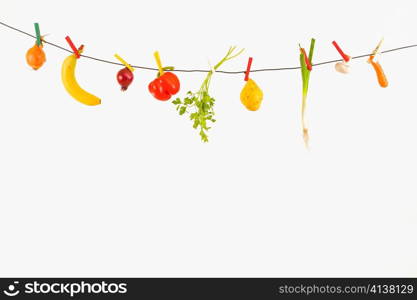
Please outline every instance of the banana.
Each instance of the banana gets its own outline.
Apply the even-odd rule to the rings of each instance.
[[[65,59],[62,65],[62,72],[61,70],[62,80],[63,84],[69,94],[75,99],[83,104],[92,106],[96,105],[101,104],[101,99],[89,93],[80,87],[77,81],[75,76],[75,72],[77,61],[76,55],[72,54]]]

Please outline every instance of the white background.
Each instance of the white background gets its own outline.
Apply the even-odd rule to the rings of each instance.
[[[299,71],[255,73],[252,77],[264,91],[264,101],[259,112],[249,112],[240,104],[239,95],[244,83],[242,75],[215,75],[210,89],[216,100],[217,122],[209,134],[210,144],[202,144],[189,119],[178,116],[172,103],[156,101],[147,91],[147,85],[156,76],[155,72],[136,70],[134,82],[126,93],[120,92],[115,76],[120,67],[85,59],[79,59],[77,73],[80,85],[103,99],[100,107],[87,107],[73,100],[62,87],[60,75],[61,64],[68,53],[46,45],[47,63],[36,73],[25,64],[25,53],[35,40],[1,26],[0,145],[0,276],[417,276],[416,108],[416,48],[383,55],[380,59],[391,85],[386,90],[379,87],[372,67],[363,58],[352,62],[352,73],[347,76],[336,73],[333,65],[318,66],[311,74],[308,113],[311,137],[311,152],[304,149],[300,128],[301,76]],[[233,44],[247,49],[245,54],[223,66],[224,70],[244,70],[249,55],[254,57],[253,68],[298,66],[298,42],[308,49],[311,36],[317,38],[314,62],[340,58],[331,43],[334,38],[349,55],[369,54],[384,35],[383,50],[416,43],[416,1],[184,1],[2,1],[0,5],[1,20],[33,34],[33,22],[39,22],[43,34],[49,33],[48,40],[66,46],[65,35],[70,35],[76,44],[85,44],[85,54],[112,60],[116,52],[133,64],[154,66],[153,51],[159,50],[164,64],[184,68],[208,68],[208,60],[214,65]],[[179,74],[182,85],[181,97],[189,90],[197,91],[205,74]]]

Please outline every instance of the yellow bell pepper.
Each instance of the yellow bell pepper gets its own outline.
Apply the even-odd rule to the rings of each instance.
[[[241,92],[240,97],[242,103],[247,109],[251,111],[255,111],[259,109],[263,99],[263,93],[262,91],[256,83],[251,79],[249,79],[245,85]]]

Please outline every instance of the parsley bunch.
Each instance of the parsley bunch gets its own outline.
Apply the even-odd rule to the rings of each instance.
[[[208,142],[208,138],[207,133],[210,128],[207,123],[211,122],[213,123],[217,120],[213,119],[215,114],[214,109],[215,99],[209,95],[209,90],[210,84],[213,74],[213,70],[208,72],[208,73],[200,88],[197,92],[187,92],[187,96],[182,100],[178,98],[172,101],[180,115],[189,114],[189,118],[193,121],[193,128],[199,130],[199,134],[203,142]],[[243,49],[236,53],[236,47],[230,47],[225,57],[214,66],[214,71],[218,69],[223,63],[238,56],[245,50]]]

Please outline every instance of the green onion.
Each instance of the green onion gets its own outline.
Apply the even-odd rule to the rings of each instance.
[[[301,112],[303,133],[304,142],[306,147],[308,148],[309,142],[309,138],[308,129],[305,120],[305,115],[308,91],[310,75],[311,71],[309,71],[307,67],[306,62],[303,51],[300,51],[300,62],[302,78],[303,85],[302,92],[302,108]],[[308,60],[309,60],[312,65],[313,63],[312,61],[314,49],[315,44],[315,40],[313,37],[311,40]],[[300,50],[302,49],[300,45]]]

